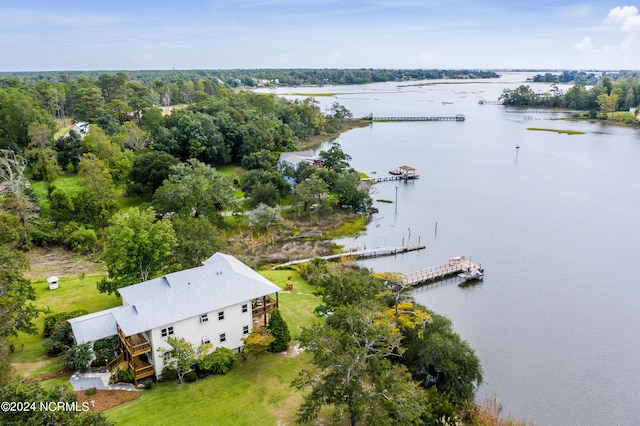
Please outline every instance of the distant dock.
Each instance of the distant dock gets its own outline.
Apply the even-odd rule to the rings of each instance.
[[[448,263],[435,266],[404,274],[402,274],[402,282],[406,285],[414,286],[447,278],[472,269],[481,269],[482,267],[480,263],[473,263],[465,259],[464,256],[450,258]]]
[[[409,180],[418,179],[419,175],[416,173],[416,169],[407,165],[403,165],[394,170],[390,170],[388,175],[373,177],[362,178],[361,181],[378,182],[400,180]]]
[[[414,121],[445,121],[462,122],[466,120],[464,114],[458,114],[454,116],[428,116],[396,117],[369,117],[368,120],[376,122],[391,122]]]
[[[317,258],[321,258],[327,260],[332,260],[351,257],[356,259],[376,257],[393,255],[405,253],[413,251],[425,249],[426,245],[410,245],[412,246],[392,247],[387,247],[346,252],[327,256],[318,256],[311,258],[296,260],[280,264],[272,267],[272,269],[276,269],[309,262]]]

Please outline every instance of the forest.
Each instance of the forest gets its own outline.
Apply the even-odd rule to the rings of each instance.
[[[376,82],[450,78],[457,79],[496,78],[500,76],[492,71],[482,70],[410,69],[375,69],[371,68],[353,69],[236,69],[214,70],[151,70],[112,72],[101,71],[27,72],[10,72],[0,73],[0,84],[16,84],[21,83],[36,84],[40,82],[60,83],[84,79],[96,79],[103,75],[127,74],[129,80],[148,85],[155,81],[170,84],[180,81],[187,82],[195,82],[208,81],[216,83],[223,83],[232,87],[270,85],[296,86],[301,85],[316,85],[363,84]]]

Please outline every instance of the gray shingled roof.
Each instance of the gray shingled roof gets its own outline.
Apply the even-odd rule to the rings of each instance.
[[[216,253],[204,262],[202,266],[169,274],[162,277],[119,289],[125,306],[87,315],[70,320],[76,339],[97,340],[104,337],[88,338],[104,334],[107,330],[107,325],[115,330],[117,324],[126,336],[150,330],[182,320],[221,309],[280,291],[280,288],[232,256]],[[80,323],[95,324],[96,334],[88,337],[90,327],[78,327]],[[94,316],[101,319],[88,318]]]

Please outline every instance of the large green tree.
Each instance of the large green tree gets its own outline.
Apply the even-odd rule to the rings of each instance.
[[[214,220],[222,210],[232,207],[235,198],[233,186],[229,178],[220,174],[213,168],[196,160],[191,160],[186,163],[180,163],[173,167],[171,173],[154,195],[154,204],[161,213],[175,212],[193,216],[204,216]]]
[[[28,267],[28,263],[23,254],[6,244],[0,246],[0,338],[15,336],[20,332],[31,334],[36,334],[37,331],[33,321],[42,311],[31,303],[35,300],[35,292],[29,280],[24,277],[23,273]]]
[[[170,256],[176,241],[175,234],[169,219],[156,220],[155,211],[151,208],[144,210],[133,208],[125,214],[117,214],[112,218],[110,226],[105,229],[106,245],[104,257],[108,270],[108,276],[98,283],[99,292],[114,293],[119,288],[147,280],[162,270],[170,261]]]
[[[300,340],[302,346],[313,353],[312,363],[315,368],[302,370],[293,384],[299,390],[310,388],[298,413],[298,419],[304,423],[314,420],[323,406],[333,407],[336,419],[346,419],[353,426],[359,423],[374,425],[403,424],[417,423],[424,410],[425,393],[411,378],[405,367],[390,362],[388,358],[400,355],[403,350],[401,346],[402,335],[389,319],[379,315],[378,307],[362,305],[339,307],[326,323],[303,330]]]
[[[401,328],[404,337],[403,345],[406,350],[402,357],[396,360],[405,365],[411,373],[414,379],[427,388],[434,387],[442,394],[449,394],[456,404],[472,400],[475,391],[482,382],[482,370],[479,359],[472,348],[453,329],[451,321],[446,317],[427,311],[432,319],[419,326],[413,324]],[[415,310],[424,312],[424,307],[414,306]]]

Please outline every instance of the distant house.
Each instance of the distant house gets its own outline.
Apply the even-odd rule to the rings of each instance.
[[[314,155],[313,151],[309,150],[304,151],[288,152],[281,153],[278,162],[278,168],[282,173],[287,167],[291,167],[296,172],[303,163],[311,164],[316,167],[322,167],[323,164],[321,159]],[[285,179],[288,181],[292,188],[295,186],[295,181],[293,177],[285,176]]]
[[[78,122],[73,125],[64,135],[65,137],[69,136],[71,131],[75,131],[80,137],[80,139],[84,139],[85,136],[89,133],[90,127],[89,123],[85,122]]]
[[[217,252],[198,267],[173,273],[118,290],[122,298],[123,306],[69,319],[76,342],[82,344],[118,335],[121,348],[118,357],[108,364],[109,368],[129,369],[133,374],[136,382],[145,377],[161,375],[163,367],[162,351],[171,347],[165,342],[168,336],[182,337],[196,347],[209,342],[215,347],[221,346],[237,351],[243,348],[242,338],[248,335],[255,326],[265,325],[271,312],[278,306],[278,292],[280,288],[232,256]]]

